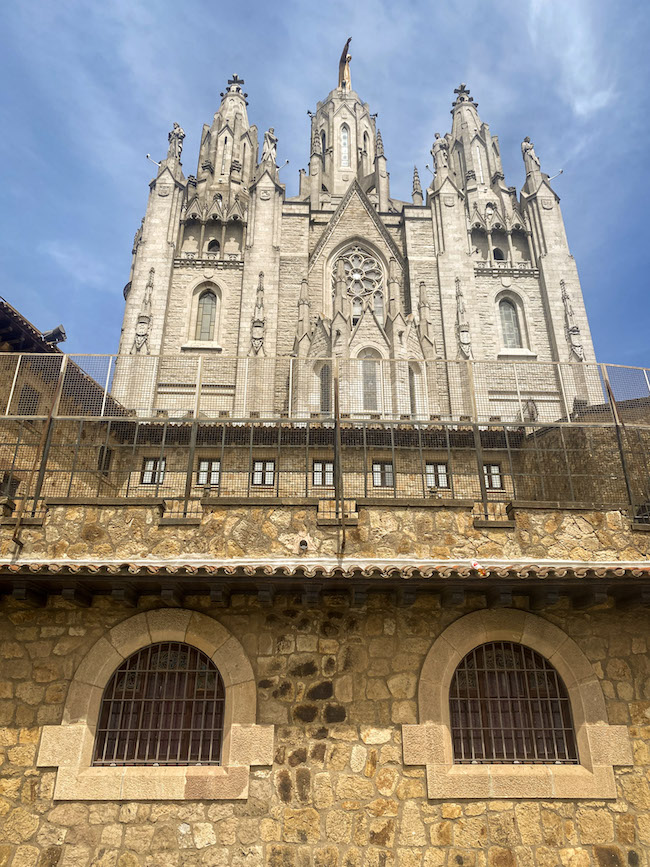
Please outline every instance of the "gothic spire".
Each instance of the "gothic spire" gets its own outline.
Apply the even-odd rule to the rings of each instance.
[[[454,93],[457,95],[455,100],[452,104],[452,109],[463,103],[472,103],[476,107],[478,107],[478,103],[474,102],[474,98],[470,96],[470,92],[465,83],[461,83],[458,88],[454,89]]]
[[[384,148],[383,141],[380,130],[377,128],[376,141],[376,157],[384,157]]]
[[[413,183],[412,196],[413,204],[420,205],[423,203],[423,194],[417,166],[414,166],[413,179]]]

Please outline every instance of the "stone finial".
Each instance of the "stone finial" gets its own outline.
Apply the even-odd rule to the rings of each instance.
[[[317,129],[315,129],[312,135],[311,152],[311,156],[322,156],[322,144],[321,137]]]
[[[380,130],[377,130],[376,139],[376,157],[384,157],[384,148],[383,141]]]
[[[423,204],[423,194],[417,166],[414,166],[413,179],[412,199],[414,204],[419,205]]]
[[[473,358],[471,338],[470,330],[460,278],[456,277],[455,280],[457,314],[456,329],[459,343],[459,347],[462,357],[469,359]]]

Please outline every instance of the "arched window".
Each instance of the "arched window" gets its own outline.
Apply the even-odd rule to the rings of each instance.
[[[454,763],[579,763],[569,697],[565,684],[553,666],[540,654],[525,645],[506,641],[494,641],[475,648],[465,655],[458,666],[451,683],[449,699]]]
[[[362,391],[363,401],[363,409],[366,411],[376,412],[379,408],[379,383],[380,367],[379,354],[376,350],[370,349],[366,349],[361,352],[359,356],[361,360]]]
[[[162,642],[143,648],[126,659],[114,673],[104,691],[97,728],[93,765],[155,765],[220,764],[224,718],[225,692],[222,677],[211,659],[197,648],[181,642]]]
[[[327,414],[331,412],[332,380],[331,368],[329,364],[324,364],[321,368],[319,376],[320,382],[320,409],[321,413]]]
[[[226,135],[224,138],[222,155],[221,170],[221,174],[225,173],[226,162],[227,152],[228,138]]]
[[[219,252],[220,248],[220,244],[218,240],[213,239],[209,241],[207,248],[208,252]]]
[[[374,313],[376,317],[380,324],[384,325],[384,303],[383,294],[380,292],[376,292],[373,297],[373,307]]]
[[[355,326],[358,322],[361,317],[363,309],[363,303],[361,297],[355,296],[352,301],[352,325]]]
[[[349,145],[350,131],[346,123],[341,128],[340,135],[341,157],[340,163],[342,167],[349,167],[350,163],[349,158],[350,153],[349,150]]]
[[[499,311],[504,348],[520,348],[523,346],[519,318],[516,306],[514,302],[504,297],[499,303]]]
[[[493,250],[493,260],[498,261],[505,261],[505,256],[503,251],[500,248],[496,247]]]
[[[363,143],[364,159],[365,171],[367,175],[370,171],[371,160],[370,149],[370,141],[367,131],[363,137]]]
[[[410,414],[415,417],[418,412],[418,401],[417,397],[418,373],[413,365],[409,363],[408,372],[409,400],[410,406]]]
[[[195,335],[195,340],[208,341],[215,340],[215,328],[217,312],[217,297],[213,290],[208,289],[202,293],[199,299],[196,324]]]
[[[321,131],[321,144],[323,157],[325,156],[326,150],[326,135],[325,130]]]

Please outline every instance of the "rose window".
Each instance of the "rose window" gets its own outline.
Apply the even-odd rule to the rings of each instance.
[[[382,290],[383,278],[383,272],[378,260],[357,246],[343,253],[339,259],[343,261],[347,291],[348,295],[352,298],[363,298]],[[336,265],[333,276],[333,284],[336,278]]]

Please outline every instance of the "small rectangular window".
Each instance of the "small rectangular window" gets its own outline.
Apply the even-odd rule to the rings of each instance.
[[[109,474],[111,464],[113,455],[113,451],[111,448],[101,445],[99,449],[97,464],[97,468],[99,472],[106,476]]]
[[[220,480],[220,460],[203,459],[199,461],[197,475],[197,484],[203,486],[208,485],[218,487]]]
[[[502,490],[503,488],[501,469],[500,464],[484,464],[483,467],[486,490]]]
[[[313,461],[313,486],[333,486],[334,482],[334,467],[333,462],[325,461]]]
[[[141,476],[141,484],[148,485],[162,484],[164,480],[166,459],[152,458],[145,458],[143,462],[143,468]]]
[[[5,472],[0,483],[0,496],[7,497],[10,499],[14,499],[21,481],[9,472]]]
[[[448,465],[445,463],[426,463],[425,467],[426,479],[427,488],[449,488],[449,480]]]
[[[273,486],[275,481],[275,461],[271,460],[262,460],[260,461],[254,461],[253,465],[252,482],[252,486]]]
[[[383,462],[379,461],[372,464],[373,482],[373,487],[393,487],[394,483],[393,465],[392,462]]]
[[[37,414],[40,402],[41,394],[38,390],[29,385],[24,385],[21,389],[18,400],[17,410],[17,414],[28,416]]]

